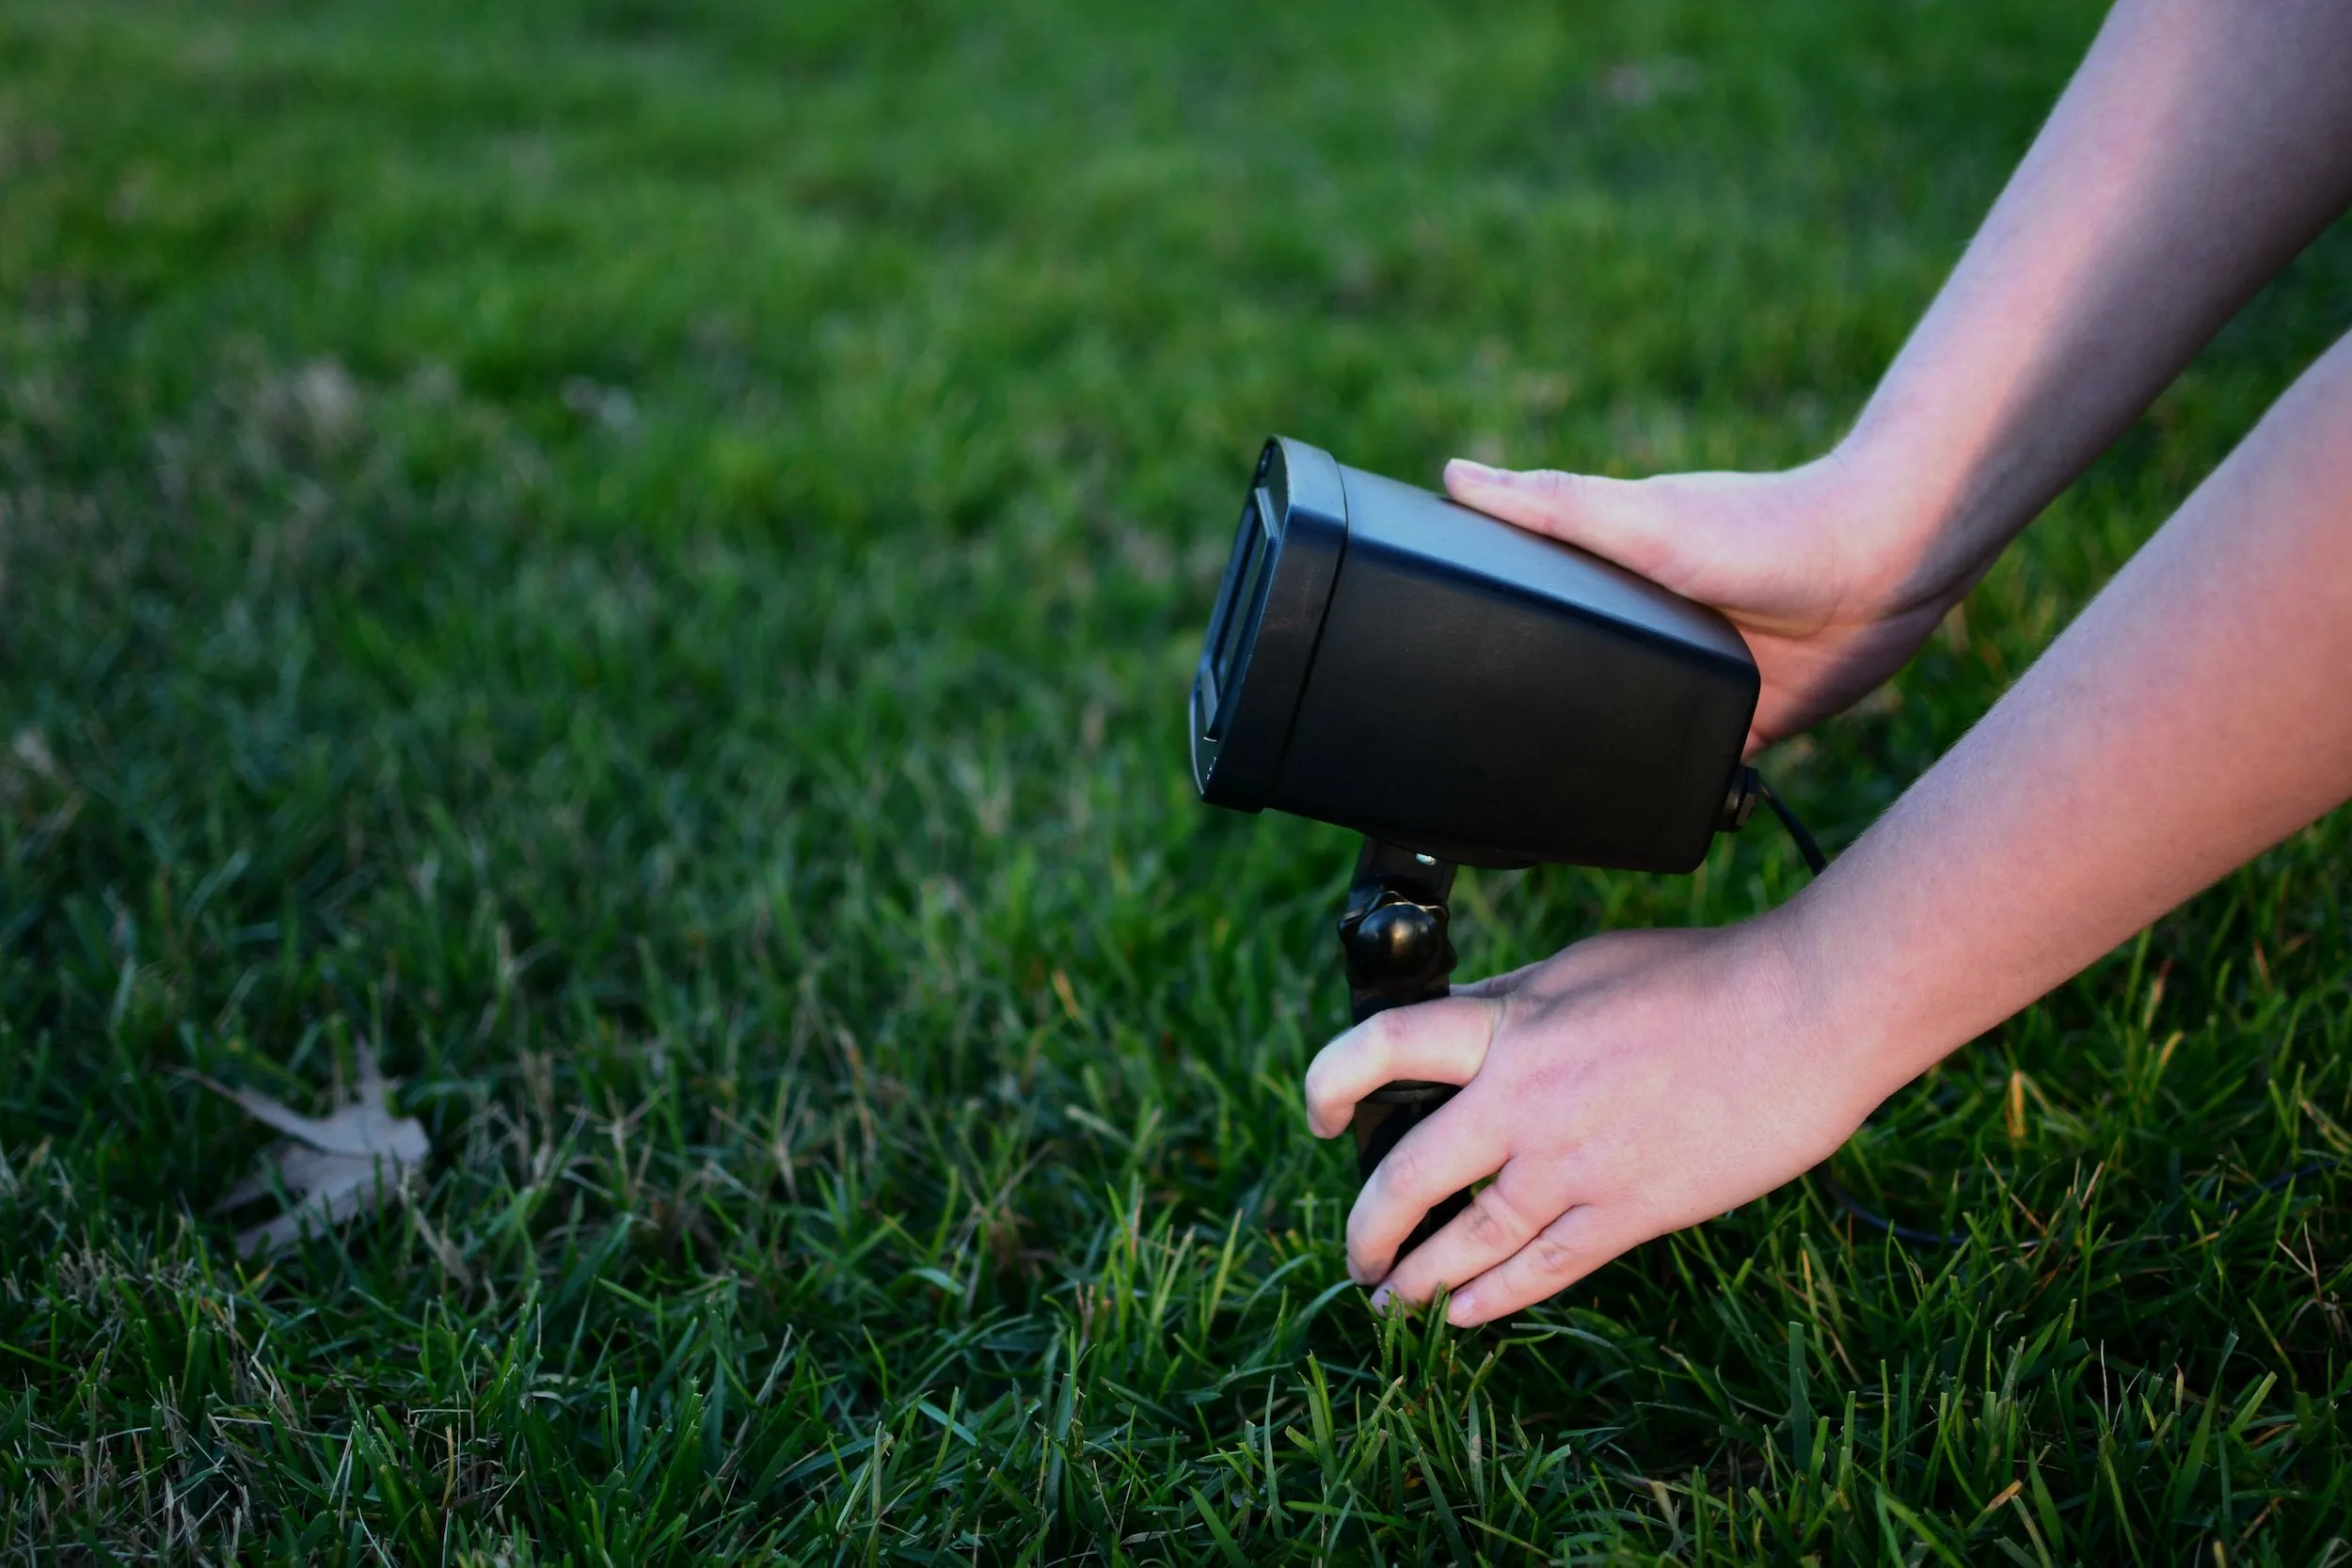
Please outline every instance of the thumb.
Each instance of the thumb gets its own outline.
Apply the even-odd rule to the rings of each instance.
[[[1523,528],[1584,548],[1646,577],[1665,577],[1677,552],[1675,521],[1659,493],[1642,483],[1557,471],[1499,469],[1462,458],[1448,462],[1443,476],[1448,494],[1461,503]]]

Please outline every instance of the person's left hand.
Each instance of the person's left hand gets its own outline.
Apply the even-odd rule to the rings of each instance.
[[[1454,1288],[1447,1318],[1459,1326],[1486,1322],[1548,1297],[1640,1243],[1728,1211],[1798,1176],[1833,1151],[1896,1084],[1882,1084],[1865,1041],[1844,1037],[1816,1004],[1822,974],[1791,963],[1785,921],[1772,916],[1721,929],[1638,930],[1602,935],[1528,968],[1461,989],[1451,997],[1382,1013],[1332,1040],[1311,1064],[1305,1088],[1311,1129],[1324,1138],[1346,1132],[1358,1100],[1391,1080],[1461,1084],[1460,1093],[1398,1142],[1363,1186],[1347,1226],[1349,1270],[1359,1284],[1379,1286],[1373,1303],[1426,1303],[1443,1285]],[[1398,1263],[1393,1252],[1435,1202],[1492,1174],[1468,1209]]]

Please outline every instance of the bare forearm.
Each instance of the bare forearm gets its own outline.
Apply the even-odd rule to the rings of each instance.
[[[1613,932],[1445,999],[1383,1013],[1326,1046],[1308,1075],[1311,1123],[1333,1136],[1366,1092],[1403,1077],[1464,1085],[1383,1160],[1349,1216],[1350,1268],[1406,1302],[1454,1286],[1451,1322],[1483,1323],[1554,1292],[1630,1246],[1739,1204],[1820,1162],[1884,1095],[2352,789],[2352,340],[2326,356],[1991,714],[1812,886],[1771,915],[1721,929]],[[1730,614],[1756,657],[1763,686],[1753,738],[1765,743],[1836,711],[1893,670],[2003,544],[2143,407],[2220,323],[2352,195],[2352,10],[2345,0],[2124,0],[1982,232],[1836,457],[1776,475],[1695,474],[1630,482],[1454,464],[1447,483],[1466,502],[1613,559]],[[1491,1174],[1467,1211],[1397,1263],[1394,1251],[1432,1203]]]
[[[1911,534],[1899,544],[1909,591],[1923,598],[1963,592],[1997,550],[2128,425],[2246,299],[2352,199],[2352,5],[2328,0],[2215,5],[2202,0],[2122,0],[1960,264],[1862,415],[1843,452],[1899,494]]]
[[[2043,992],[2229,869],[2352,796],[2352,338],[2326,355],[1998,705],[1816,885],[1782,911],[1816,1008],[1881,1094]]]

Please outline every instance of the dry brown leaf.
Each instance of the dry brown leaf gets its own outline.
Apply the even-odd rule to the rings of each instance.
[[[278,1217],[239,1232],[235,1242],[240,1256],[274,1255],[293,1245],[307,1231],[318,1231],[370,1212],[403,1195],[410,1173],[421,1167],[430,1151],[430,1142],[420,1121],[394,1116],[388,1103],[388,1085],[365,1044],[358,1049],[359,1080],[355,1099],[325,1118],[304,1117],[264,1094],[198,1079],[291,1139],[263,1153],[265,1170],[237,1184],[214,1206],[216,1213],[240,1207],[280,1187],[295,1201]]]

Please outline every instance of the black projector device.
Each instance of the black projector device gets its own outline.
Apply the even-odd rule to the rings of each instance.
[[[1191,753],[1197,790],[1209,802],[1252,813],[1268,807],[1357,830],[1367,835],[1340,923],[1355,1019],[1445,994],[1454,962],[1446,906],[1456,864],[1504,867],[1544,863],[1686,873],[1702,862],[1714,834],[1744,825],[1760,785],[1740,756],[1758,694],[1758,673],[1742,639],[1725,619],[1616,565],[1412,486],[1342,465],[1323,450],[1279,436],[1265,444],[1251,481],[1191,689]],[[1355,1126],[1361,1176],[1454,1091],[1451,1085],[1402,1082],[1375,1091],[1359,1110]],[[1418,1243],[1469,1201],[1463,1193],[1434,1209],[1401,1251]]]

